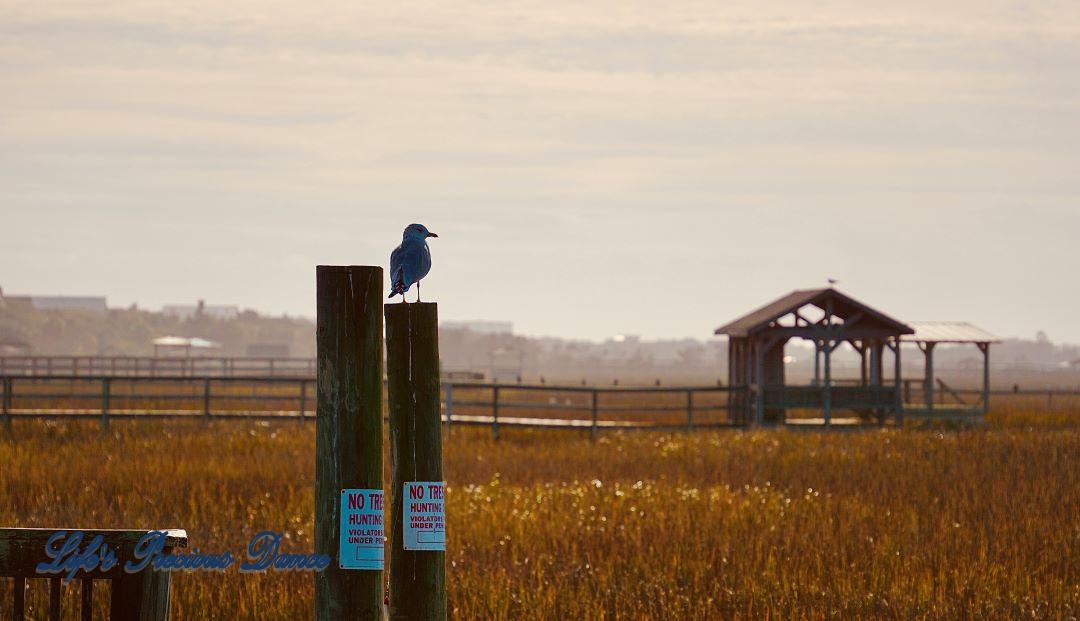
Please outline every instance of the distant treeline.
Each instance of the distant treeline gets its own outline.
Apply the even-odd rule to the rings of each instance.
[[[41,310],[13,305],[0,307],[0,347],[10,354],[21,348],[38,355],[153,355],[152,339],[165,336],[200,337],[220,343],[221,347],[212,351],[211,355],[245,356],[250,345],[286,345],[291,356],[311,357],[315,354],[313,322],[304,318],[270,317],[251,311],[243,311],[234,319],[220,319],[205,315],[198,315],[185,319],[156,312],[132,309],[110,309],[104,312],[80,310]]]
[[[641,383],[670,382],[713,383],[727,375],[726,342],[718,340],[682,340],[648,341],[630,337],[598,341],[574,341],[550,337],[529,337],[444,328],[441,333],[440,351],[444,370],[470,370],[511,382],[520,376],[527,381],[573,381]],[[164,336],[202,337],[221,344],[203,355],[247,356],[255,345],[279,351],[286,349],[294,358],[315,356],[315,323],[308,318],[259,315],[250,309],[229,320],[198,313],[189,319],[136,309],[112,309],[102,312],[75,310],[42,310],[24,306],[0,306],[0,353],[50,355],[153,355],[152,339]],[[1080,371],[1080,346],[1053,344],[1042,332],[1033,340],[1010,339],[992,347],[992,362],[995,373],[1043,373],[1054,370],[1072,375]],[[940,347],[935,358],[940,371],[979,372],[982,358],[974,347]],[[806,342],[795,340],[788,347],[788,376],[796,381],[812,374],[812,351]],[[835,360],[838,376],[858,375],[854,355],[841,349]],[[921,356],[913,350],[905,356],[905,376],[918,377]]]

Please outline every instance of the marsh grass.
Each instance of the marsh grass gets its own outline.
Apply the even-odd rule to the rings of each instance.
[[[577,432],[505,430],[497,443],[486,429],[456,429],[444,439],[450,545],[446,554],[450,608],[455,619],[1071,619],[1080,614],[1080,414],[999,411],[982,430],[890,429],[834,434],[775,431],[674,433],[605,433],[594,444]],[[248,539],[263,528],[286,532],[288,552],[312,551],[314,427],[293,422],[248,422],[126,421],[114,424],[106,438],[90,422],[17,420],[13,437],[0,441],[0,524],[7,526],[128,528],[186,528],[193,548],[242,554]],[[173,582],[173,619],[311,619],[313,588],[310,574],[240,574],[234,570],[221,574],[180,574]],[[32,581],[33,619],[41,615],[46,593],[43,581]],[[10,581],[0,579],[0,618],[10,617]],[[68,589],[66,618],[75,618],[77,589]],[[108,600],[98,597],[100,616]]]

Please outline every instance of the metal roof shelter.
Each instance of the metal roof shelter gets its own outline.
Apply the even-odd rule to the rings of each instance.
[[[941,343],[997,343],[1001,340],[992,334],[967,322],[933,321],[919,321],[908,323],[915,330],[914,334],[902,336],[902,341],[920,343],[932,342]]]
[[[734,395],[736,410],[741,411],[756,424],[782,422],[788,408],[821,408],[826,426],[831,425],[833,408],[850,409],[883,422],[887,412],[892,411],[898,423],[903,415],[899,391],[900,337],[915,333],[913,328],[833,288],[797,290],[716,329],[715,334],[729,336],[729,384],[749,386],[749,394]],[[809,387],[785,386],[784,346],[792,337],[812,340],[815,346],[815,382]],[[850,343],[862,360],[860,386],[834,386],[831,372],[831,353],[844,342]],[[894,352],[897,377],[893,386],[886,386],[883,379],[883,355],[886,348]],[[819,378],[822,355],[824,359],[824,379]]]
[[[732,393],[733,410],[743,415],[743,421],[758,424],[783,422],[788,408],[810,408],[823,410],[825,426],[831,425],[833,409],[853,410],[863,417],[884,422],[889,412],[900,423],[905,415],[985,414],[989,396],[989,345],[999,340],[993,335],[966,322],[926,322],[904,323],[831,287],[794,291],[716,329],[715,334],[729,336],[729,385],[748,386],[749,392]],[[933,350],[938,343],[975,344],[984,354],[984,385],[981,401],[973,407],[949,408],[934,405]],[[901,389],[901,353],[903,343],[915,343],[925,355],[924,402],[921,407],[906,407]],[[810,386],[785,386],[784,346],[792,337],[812,340],[815,347],[814,379]],[[848,342],[861,357],[860,378],[856,386],[833,384],[831,359],[833,350]],[[894,353],[894,377],[890,386],[883,376],[883,362],[885,349]]]
[[[1000,342],[999,338],[992,334],[967,322],[923,321],[909,324],[915,329],[915,333],[901,337],[901,343],[913,343],[924,353],[923,408],[918,408],[907,406],[904,411],[913,415],[930,416],[968,415],[973,414],[981,418],[988,410],[990,384],[989,373],[989,349],[991,344]],[[936,345],[941,344],[974,344],[983,353],[983,381],[982,392],[979,402],[970,407],[956,408],[935,407],[934,398],[938,386],[943,391],[949,390],[945,384],[935,378],[933,356]]]

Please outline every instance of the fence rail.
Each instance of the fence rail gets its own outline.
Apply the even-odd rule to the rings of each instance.
[[[83,377],[104,376],[145,377],[171,376],[194,377],[212,376],[218,377],[254,376],[285,377],[313,377],[315,370],[315,358],[291,357],[183,357],[141,356],[0,356],[0,375],[25,376],[79,376]]]
[[[97,418],[105,428],[111,419],[144,418],[229,419],[233,418],[306,420],[314,417],[316,391],[312,377],[230,376],[226,377],[174,375],[147,377],[104,375],[75,375],[32,376],[0,375],[0,412],[7,427],[17,418]],[[709,386],[621,387],[536,385],[443,381],[442,414],[445,425],[488,425],[497,438],[501,426],[585,429],[594,435],[602,429],[687,429],[743,425],[746,421],[745,409],[752,392],[749,388]],[[1020,397],[1044,401],[1047,407],[1080,407],[1080,390],[994,390],[991,397]],[[982,396],[980,390],[948,389],[949,400],[974,403]],[[904,403],[921,404],[920,384],[905,386]],[[805,407],[812,399],[780,403],[767,392],[767,404]],[[821,387],[794,387],[786,389],[797,396]],[[938,400],[945,399],[946,390],[937,391]]]
[[[191,377],[186,375],[142,377],[69,375],[40,376],[0,375],[1,404],[5,425],[17,418],[98,418],[104,429],[112,418],[180,418],[209,420],[231,418],[307,420],[315,415],[315,379],[310,377],[220,376]],[[725,426],[737,423],[728,395],[744,389],[724,387],[606,387],[442,382],[442,416],[446,425],[489,425],[497,438],[500,426],[589,429],[594,436],[600,429],[683,428]]]

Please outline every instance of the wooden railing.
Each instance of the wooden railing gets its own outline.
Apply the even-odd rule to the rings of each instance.
[[[315,372],[315,362],[313,358],[293,357],[176,357],[124,356],[0,356],[0,375],[23,376],[94,376],[155,377],[161,376],[206,377],[264,376],[275,377],[313,377]]]
[[[108,607],[111,621],[164,621],[168,618],[169,600],[169,572],[155,570],[151,565],[136,573],[126,573],[123,568],[126,562],[133,559],[135,546],[150,531],[128,530],[84,530],[86,542],[101,534],[104,544],[116,554],[118,562],[108,571],[95,570],[87,572],[81,570],[77,578],[81,586],[81,618],[85,621],[92,619],[95,581],[111,581],[111,600]],[[12,618],[16,621],[23,621],[28,613],[25,595],[28,580],[37,579],[48,580],[50,587],[48,619],[58,621],[61,617],[62,577],[42,574],[37,571],[38,564],[51,562],[45,552],[46,542],[59,529],[15,528],[1,528],[0,533],[0,577],[13,579],[12,598]],[[184,530],[166,530],[163,553],[171,553],[175,548],[187,546],[187,536]],[[34,611],[34,619],[46,618],[39,612]],[[74,529],[62,529],[70,532]]]
[[[45,377],[25,376],[0,376],[0,401],[4,422],[10,427],[12,419],[27,417],[99,418],[104,429],[111,419],[139,417],[204,419],[208,421],[221,418],[310,419],[316,410],[314,378],[250,377],[131,377],[70,375]],[[443,419],[447,425],[489,425],[497,437],[500,426],[582,428],[594,433],[603,428],[689,428],[723,426],[737,423],[729,396],[745,389],[711,386],[663,387],[611,387],[442,382]]]
[[[835,409],[892,408],[896,405],[896,389],[891,386],[832,386],[829,391],[831,406]],[[784,387],[766,387],[764,404],[766,408],[798,408],[821,409],[825,401],[825,389],[820,386],[786,386]]]
[[[315,378],[305,377],[121,377],[109,375],[27,376],[0,376],[0,416],[7,427],[17,418],[97,418],[106,429],[110,420],[124,418],[178,418],[211,420],[233,418],[308,420],[316,411]],[[628,387],[569,386],[442,381],[443,420],[448,425],[489,425],[496,436],[504,426],[583,429],[595,434],[602,429],[675,428],[689,429],[746,424],[750,419],[746,415],[752,403],[752,391],[743,387],[694,386]],[[891,385],[878,386],[832,386],[830,397],[833,409],[892,409],[897,390]],[[787,386],[782,389],[766,388],[765,408],[821,409],[824,389],[812,386]],[[1080,391],[1044,390],[997,390],[990,393],[994,399],[1019,397],[1046,403],[1046,409],[1080,407]],[[951,402],[940,403],[946,397],[962,400],[957,406],[980,407],[981,390],[937,390],[941,413],[950,411]],[[921,408],[920,392],[900,392],[904,404]]]

